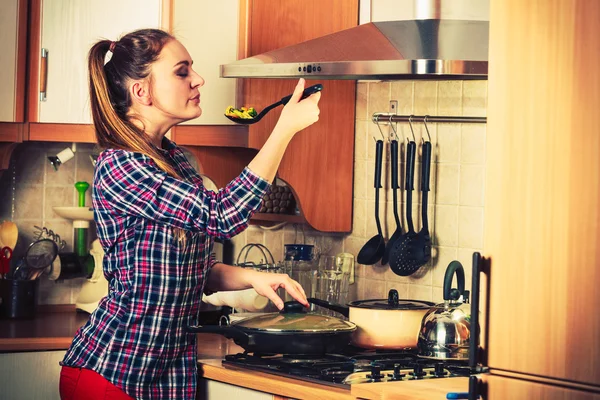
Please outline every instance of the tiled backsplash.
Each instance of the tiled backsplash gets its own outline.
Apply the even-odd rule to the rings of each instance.
[[[483,208],[486,130],[484,124],[428,124],[433,146],[431,186],[428,215],[434,247],[432,262],[410,277],[400,277],[391,272],[388,266],[356,266],[356,284],[352,285],[351,298],[384,298],[391,287],[397,289],[401,297],[441,302],[443,278],[446,266],[455,258],[464,264],[469,288],[472,252],[481,250],[483,233]],[[369,238],[375,234],[373,173],[375,146],[374,138],[380,137],[379,129],[371,120],[372,112],[389,112],[389,100],[398,100],[398,114],[468,116],[486,116],[487,81],[403,81],[399,82],[359,82],[357,88],[355,144],[353,231],[349,234],[325,234],[300,225],[285,226],[281,229],[264,229],[254,225],[233,239],[235,257],[246,243],[262,243],[271,251],[276,261],[283,259],[283,243],[307,243],[315,245],[321,254],[334,254],[343,251],[356,255]],[[47,156],[54,155],[67,146],[59,143],[26,143],[19,146],[13,157],[14,169],[7,170],[0,179],[3,189],[0,193],[0,219],[13,219],[19,227],[19,242],[15,255],[22,254],[33,237],[34,225],[47,227],[66,239],[69,250],[73,244],[73,231],[71,223],[56,215],[51,208],[55,206],[77,205],[77,194],[73,186],[76,181],[92,181],[93,168],[88,156],[94,152],[94,146],[78,144],[75,158],[63,165],[56,173],[47,160]],[[83,279],[54,282],[42,277],[40,302],[47,304],[74,303]],[[389,147],[386,143],[386,161],[382,178],[383,188],[380,193],[380,215],[386,240],[396,230],[390,184]],[[416,229],[420,229],[420,179],[416,178],[413,196],[413,217]],[[401,144],[410,133],[409,123],[398,123],[397,129]],[[425,131],[423,123],[412,123],[418,144]],[[404,146],[400,146],[400,183],[404,183]],[[387,137],[391,128],[382,123],[382,131]],[[260,254],[250,252],[249,259],[258,261]],[[12,180],[14,171],[15,177],[13,202]],[[420,174],[419,156],[415,173]],[[89,189],[86,204],[91,204]],[[406,199],[403,190],[399,198]],[[91,240],[96,232],[90,232]]]

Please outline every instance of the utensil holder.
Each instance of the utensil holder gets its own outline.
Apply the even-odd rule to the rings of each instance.
[[[39,283],[39,279],[31,280],[0,279],[0,296],[1,300],[0,307],[0,318],[19,319],[29,319],[34,317],[36,313]]]

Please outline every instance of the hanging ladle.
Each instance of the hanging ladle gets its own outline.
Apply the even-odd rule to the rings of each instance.
[[[427,214],[428,208],[428,195],[430,179],[430,167],[432,146],[431,145],[431,138],[426,123],[427,115],[424,122],[428,138],[428,141],[423,141],[422,148],[422,169],[421,180],[422,202],[421,206],[422,228],[418,233],[408,236],[402,244],[401,254],[399,262],[400,265],[392,268],[395,273],[402,276],[410,275],[417,271],[421,266],[426,264],[431,259],[431,239],[428,229],[428,218]],[[407,204],[409,202],[407,193]],[[408,230],[412,232],[412,227]]]
[[[225,114],[228,119],[239,124],[244,124],[246,125],[253,124],[261,120],[269,111],[278,106],[287,104],[291,98],[293,94],[284,97],[280,100],[266,107],[257,115],[251,118],[245,118],[237,117]],[[323,87],[322,84],[317,84],[304,89],[300,101],[310,96],[315,93],[322,91]]]
[[[402,228],[398,211],[397,199],[398,179],[398,137],[397,132],[392,122],[392,116],[390,116],[390,124],[394,133],[393,138],[390,143],[391,159],[391,184],[393,191],[393,209],[396,225],[396,229],[387,242],[382,259],[382,265],[388,264],[391,250],[394,244],[402,235]]]
[[[411,260],[411,249],[408,245],[412,242],[412,237],[416,235],[414,228],[412,217],[412,190],[414,190],[414,173],[416,148],[415,137],[412,125],[412,115],[409,118],[409,124],[413,140],[408,142],[406,152],[406,172],[405,179],[406,201],[406,216],[408,231],[395,241],[390,253],[390,260],[389,258],[390,267],[395,274],[402,276],[408,276],[414,272]]]
[[[360,264],[367,265],[372,265],[378,262],[382,257],[385,250],[385,241],[382,232],[379,216],[379,188],[381,188],[381,178],[382,162],[383,144],[383,140],[376,140],[375,172],[374,177],[375,199],[375,217],[378,233],[369,240],[361,249],[357,256],[357,260]]]

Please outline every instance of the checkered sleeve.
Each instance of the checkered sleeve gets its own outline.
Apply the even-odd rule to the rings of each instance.
[[[260,205],[263,197],[270,184],[247,168],[225,187],[216,192],[207,189],[202,185],[196,185],[171,177],[159,168],[150,157],[140,153],[118,150],[103,159],[97,167],[97,184],[100,192],[115,213],[135,215],[191,231],[202,231],[213,237],[230,238],[241,232],[247,227],[249,219]]]

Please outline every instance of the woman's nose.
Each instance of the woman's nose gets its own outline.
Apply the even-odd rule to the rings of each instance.
[[[205,81],[201,76],[194,71],[193,73],[194,75],[192,81],[192,88],[200,87],[204,85]]]

